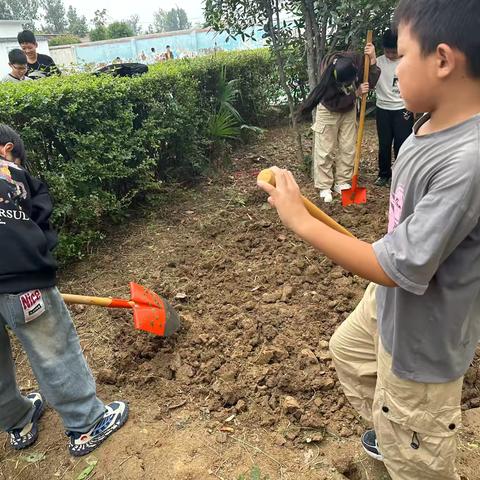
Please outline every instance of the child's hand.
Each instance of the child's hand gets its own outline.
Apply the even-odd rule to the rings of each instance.
[[[258,186],[264,190],[269,196],[268,201],[277,211],[281,220],[285,226],[295,232],[311,218],[303,203],[302,197],[298,186],[291,172],[277,167],[271,168],[275,175],[276,187],[264,182],[258,182]]]
[[[375,47],[373,43],[367,43],[365,47],[364,53],[370,57],[370,61],[371,65],[375,65],[377,60],[376,59],[376,54]]]
[[[357,96],[361,96],[369,93],[370,89],[369,83],[368,82],[360,85],[357,90]]]

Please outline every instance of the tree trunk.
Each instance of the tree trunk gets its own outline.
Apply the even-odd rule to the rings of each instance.
[[[315,8],[314,0],[303,0],[305,5],[306,10],[306,14],[310,25],[313,38],[314,52],[314,57],[312,61],[315,69],[315,76],[316,80],[315,87],[318,82],[319,78],[319,70],[321,58],[320,59],[320,54],[322,38],[322,33],[319,28],[320,20],[317,15]]]
[[[278,71],[279,71],[280,83],[285,92],[287,96],[288,102],[292,123],[292,127],[297,146],[296,152],[297,160],[301,163],[305,162],[304,161],[303,144],[301,135],[296,117],[295,106],[293,97],[291,91],[290,87],[288,85],[286,76],[284,68],[284,63],[283,58],[280,52],[274,48],[274,51],[277,63]]]
[[[320,45],[318,53],[318,65],[321,65],[323,58],[327,53],[327,41],[328,23],[329,17],[327,11],[323,11],[321,20],[320,37]]]
[[[266,0],[264,4],[267,17],[267,27],[272,43],[272,48],[278,68],[280,83],[287,97],[292,123],[292,128],[297,147],[296,152],[296,156],[299,163],[303,163],[304,159],[303,146],[301,134],[299,129],[295,111],[295,105],[292,93],[287,81],[287,77],[285,71],[285,62],[282,53],[281,44],[277,36],[274,26],[274,14],[270,0]],[[281,21],[277,15],[277,22]],[[279,24],[277,28],[281,28]]]
[[[301,6],[302,12],[305,22],[305,32],[307,55],[307,63],[309,83],[309,87],[310,93],[315,87],[319,80],[320,73],[318,59],[318,47],[315,38],[315,31],[319,29],[315,26],[316,22],[315,9],[312,0],[301,0]],[[314,159],[315,147],[315,136],[313,136],[311,154],[311,158]],[[316,121],[316,109],[314,109],[311,115],[313,125]],[[312,162],[312,178],[313,176],[313,160]]]
[[[318,82],[318,76],[317,78],[318,68],[316,58],[317,58],[314,34],[314,29],[313,24],[315,20],[312,16],[307,4],[308,0],[303,0],[301,3],[301,7],[305,22],[305,33],[307,61],[307,66],[309,85],[310,92],[314,89]]]

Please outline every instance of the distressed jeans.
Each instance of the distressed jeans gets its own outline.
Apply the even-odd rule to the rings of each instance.
[[[73,322],[57,288],[41,289],[46,311],[30,322],[26,323],[21,301],[21,294],[0,294],[0,430],[6,431],[11,429],[22,428],[31,421],[33,410],[32,403],[21,394],[16,382],[14,365],[7,327],[16,335],[28,357],[44,398],[61,416],[66,430],[77,432],[87,432],[104,415],[105,405],[97,398],[95,381],[84,357]]]

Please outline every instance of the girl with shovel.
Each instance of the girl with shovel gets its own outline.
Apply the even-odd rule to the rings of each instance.
[[[369,82],[362,84],[359,79],[363,79],[364,61],[364,55],[353,52],[336,52],[326,57],[322,63],[320,81],[310,94],[301,107],[299,113],[301,115],[312,112],[316,108],[315,122],[312,128],[315,136],[315,142],[313,166],[313,173],[315,186],[320,192],[320,197],[327,203],[332,202],[332,186],[334,192],[339,193],[352,187],[349,183],[352,176],[355,153],[356,125],[356,101],[357,97],[369,92],[376,85],[381,73],[376,63],[375,47],[371,42],[365,46],[365,55],[369,55],[371,66],[369,72]],[[334,162],[333,155],[338,143],[338,148]]]

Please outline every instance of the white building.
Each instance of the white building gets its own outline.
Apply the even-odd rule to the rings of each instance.
[[[23,30],[23,21],[19,20],[0,20],[0,77],[2,77],[10,71],[8,64],[8,55],[9,51],[15,48],[20,48],[17,41],[17,36],[19,32]],[[41,36],[36,36],[38,44],[38,52],[41,53],[49,54],[49,50],[47,37]]]

